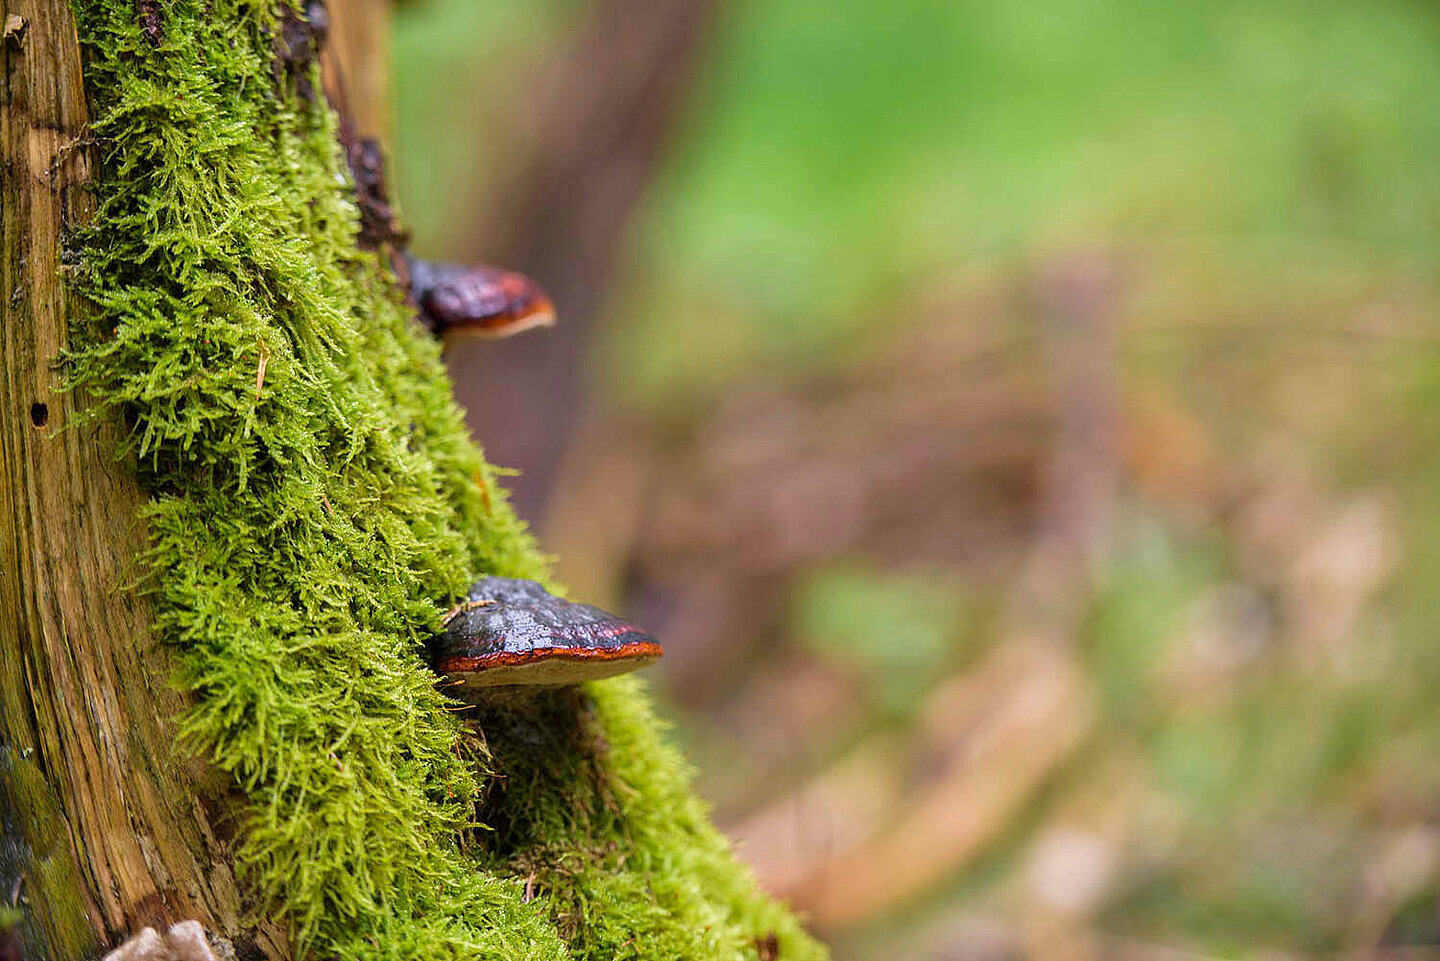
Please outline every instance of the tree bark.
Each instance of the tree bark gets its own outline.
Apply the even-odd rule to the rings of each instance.
[[[282,934],[271,926],[248,927],[226,843],[234,821],[227,780],[176,753],[174,720],[184,703],[169,683],[169,656],[152,638],[148,605],[135,589],[136,557],[145,545],[145,531],[135,518],[143,500],[130,469],[114,459],[117,437],[112,427],[75,429],[78,399],[57,384],[71,307],[61,281],[67,240],[94,211],[87,184],[91,162],[79,43],[67,0],[2,0],[4,84],[0,91],[0,147],[3,151],[0,212],[4,257],[0,269],[0,404],[0,756],[0,905],[17,905],[25,918],[10,935],[27,961],[89,958],[138,929],[194,918],[232,941],[243,958],[289,958]]]

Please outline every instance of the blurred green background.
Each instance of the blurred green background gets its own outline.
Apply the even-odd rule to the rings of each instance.
[[[843,959],[1440,957],[1440,461],[1435,411],[1440,408],[1440,7],[1424,2],[1033,0],[1029,3],[416,0],[395,13],[393,160],[397,193],[423,255],[525,268],[557,293],[562,325],[529,343],[449,347],[459,397],[495,459],[522,470],[518,496],[577,595],[622,609],[662,636],[669,653],[655,677],[719,818],[768,885],[797,903]]]

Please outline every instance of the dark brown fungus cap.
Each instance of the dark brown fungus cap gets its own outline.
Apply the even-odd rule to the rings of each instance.
[[[434,669],[466,690],[511,685],[545,686],[570,684],[622,674],[656,661],[664,652],[656,639],[632,624],[598,608],[557,598],[532,581],[488,576],[473,584],[466,601],[449,614],[432,646]]]
[[[491,338],[505,337],[531,328],[554,325],[556,319],[555,308],[549,297],[537,283],[523,274],[495,267],[432,263],[410,257],[409,268],[411,295],[420,312],[421,319],[434,334],[447,336],[464,335]]]

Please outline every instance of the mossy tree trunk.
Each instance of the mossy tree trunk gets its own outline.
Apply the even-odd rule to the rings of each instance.
[[[820,961],[825,954],[789,913],[759,892],[689,789],[684,763],[661,738],[641,684],[622,678],[471,713],[464,729],[422,656],[442,612],[482,573],[545,580],[548,567],[464,429],[434,343],[416,324],[379,256],[358,247],[359,217],[313,62],[280,61],[281,12],[243,0],[73,0],[20,0],[2,0],[4,42],[0,402],[0,953],[41,961],[88,959],[141,928],[195,918],[231,941],[245,961],[305,954],[348,961],[615,961]],[[371,92],[375,0],[362,0],[341,38],[359,37],[348,70]],[[350,102],[363,132],[381,125],[377,110]]]
[[[148,603],[132,589],[146,534],[136,515],[142,499],[132,468],[115,460],[115,428],[72,429],[81,398],[58,388],[57,364],[66,347],[70,303],[61,284],[67,239],[93,212],[87,184],[91,161],[77,32],[67,0],[5,0],[0,143],[3,147],[3,264],[0,268],[0,403],[0,730],[0,904],[24,909],[16,937],[27,960],[88,958],[139,927],[196,918],[265,959],[290,956],[277,930],[241,926],[242,902],[226,844],[229,781],[176,754],[175,720],[183,704],[170,682],[169,653],[153,641]]]

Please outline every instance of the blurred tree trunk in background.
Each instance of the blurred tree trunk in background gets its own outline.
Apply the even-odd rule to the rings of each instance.
[[[136,556],[147,543],[136,514],[143,500],[129,465],[115,462],[115,427],[74,429],[78,397],[58,387],[56,366],[65,348],[71,303],[60,283],[65,243],[94,211],[87,185],[92,159],[78,39],[68,0],[8,0],[3,5],[5,78],[0,114],[3,166],[0,358],[0,498],[0,777],[0,915],[0,956],[59,961],[89,957],[141,927],[198,918],[254,958],[289,958],[283,936],[270,926],[250,927],[225,842],[236,821],[228,779],[177,757],[174,748],[181,697],[168,683],[171,662],[150,633],[150,607],[134,588]]]
[[[508,484],[520,515],[540,525],[566,451],[586,416],[584,359],[627,225],[672,138],[716,16],[716,0],[655,0],[645,3],[599,0],[586,23],[522,113],[535,122],[531,132],[503,145],[510,174],[502,178],[495,215],[481,226],[473,242],[472,258],[522,270],[540,280],[558,305],[559,327],[542,335],[453,348],[447,358],[474,435],[484,438],[491,461],[524,471]]]

